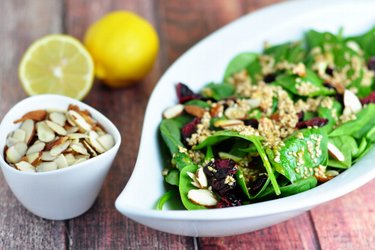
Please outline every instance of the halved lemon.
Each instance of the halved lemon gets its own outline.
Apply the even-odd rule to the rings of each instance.
[[[81,43],[76,39],[67,35],[48,35],[37,40],[27,49],[19,65],[19,78],[24,89],[28,95],[47,94],[59,94],[71,97],[79,100],[84,98],[89,92],[93,84],[94,74],[94,67],[93,60],[89,53]]]

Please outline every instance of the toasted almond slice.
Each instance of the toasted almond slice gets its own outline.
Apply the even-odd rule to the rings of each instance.
[[[184,109],[184,106],[181,104],[177,104],[177,105],[167,108],[163,113],[163,117],[166,119],[170,119],[178,116],[181,115]]]
[[[33,153],[37,153],[43,151],[46,145],[44,142],[37,141],[27,150],[26,154],[28,155]]]
[[[332,157],[341,162],[345,160],[345,157],[341,151],[333,144],[329,142],[328,143],[328,152]]]
[[[98,138],[97,139],[98,142],[106,151],[112,148],[114,145],[115,144],[113,136],[109,134],[104,134],[106,135],[103,135]]]
[[[213,194],[209,190],[205,189],[191,189],[188,193],[188,197],[193,203],[204,206],[209,207],[215,206],[217,203],[217,201]]]
[[[67,113],[67,116],[79,127],[81,131],[86,132],[91,130],[92,128],[92,126],[88,123],[86,121],[80,114],[73,110],[69,110]]]
[[[85,140],[83,140],[82,143],[86,148],[92,157],[98,156],[97,155],[96,151],[90,146],[90,144]]]
[[[73,154],[69,153],[70,154],[66,154],[64,155],[68,165],[69,166],[73,164],[74,164],[75,160],[75,158]]]
[[[226,117],[233,120],[240,119],[245,119],[246,117],[246,113],[243,109],[236,107],[230,107],[226,109],[224,113]]]
[[[74,165],[77,164],[81,163],[89,159],[88,157],[84,157],[79,156],[75,157],[76,161],[75,159]]]
[[[57,164],[54,162],[43,162],[36,167],[36,171],[39,172],[45,172],[50,171],[57,170]]]
[[[350,110],[354,113],[355,113],[359,112],[362,108],[362,105],[358,97],[351,91],[346,89],[344,93],[344,98],[343,96],[344,102],[344,106]]]
[[[261,100],[259,99],[254,98],[252,99],[247,99],[246,101],[251,109],[252,109],[256,108],[260,106]]]
[[[36,124],[37,130],[38,139],[43,142],[50,142],[54,140],[55,138],[55,134],[49,127],[45,122],[39,122]]]
[[[57,165],[57,167],[58,169],[65,168],[69,166],[67,160],[63,154],[59,155],[54,161]]]
[[[106,151],[105,148],[96,140],[100,137],[99,136],[96,132],[92,131],[91,132],[90,130],[89,135],[88,141],[91,146],[99,153],[102,153]]]
[[[206,188],[208,185],[208,181],[206,175],[205,175],[203,167],[201,167],[197,170],[196,175],[196,179],[198,183],[199,183],[201,188]]]
[[[76,126],[72,127],[68,126],[70,127],[67,126],[64,126],[64,130],[65,128],[68,134],[71,134],[79,132],[79,128]]]
[[[37,110],[29,112],[22,116],[23,117],[13,122],[16,123],[22,122],[29,119],[30,119],[34,121],[41,121],[45,119],[47,114],[48,113],[44,110]]]
[[[17,142],[25,142],[26,134],[26,132],[22,129],[16,129],[12,134],[13,139]]]
[[[53,156],[57,156],[64,152],[69,146],[70,145],[70,141],[67,141],[61,144],[59,144],[51,148],[53,149],[50,150],[50,154]]]
[[[11,163],[16,163],[20,161],[21,159],[25,154],[27,150],[27,146],[25,142],[18,142],[13,145],[6,150],[6,160]]]
[[[27,162],[30,163],[30,164],[35,166],[38,161],[41,160],[42,152],[37,152],[33,153],[26,155]]]
[[[69,139],[75,139],[88,138],[88,135],[81,133],[72,133],[67,135]]]
[[[8,148],[14,145],[15,143],[19,142],[19,141],[11,136],[11,134],[7,137],[6,144],[6,145]]]
[[[192,180],[191,184],[196,187],[198,188],[202,188],[201,187],[199,183],[196,178],[196,175],[190,172],[187,172],[188,175]]]
[[[210,112],[211,117],[221,117],[223,114],[224,106],[222,104],[218,103],[213,103],[211,107]]]
[[[61,126],[56,123],[47,120],[45,121],[49,128],[55,132],[56,133],[63,136],[67,135],[67,131]]]
[[[46,162],[53,161],[58,157],[56,156],[52,156],[50,153],[50,151],[45,151],[43,152],[42,153],[41,160],[44,161],[48,161]]]
[[[34,167],[29,163],[25,161],[21,161],[21,162],[15,164],[16,168],[21,171],[26,172],[36,172],[36,171],[35,167]]]
[[[243,121],[239,120],[217,120],[214,124],[215,127],[228,128],[235,126],[243,125],[244,124]]]
[[[25,132],[25,139],[24,141],[28,144],[29,144],[31,140],[35,133],[35,122],[33,120],[29,119],[28,119],[24,121],[20,127],[20,129],[24,130]]]
[[[205,112],[205,109],[201,107],[194,105],[186,105],[185,104],[184,109],[187,113],[199,118],[202,118]]]
[[[71,149],[76,152],[83,155],[89,155],[88,151],[87,150],[83,145],[82,143],[72,143],[70,146]]]
[[[50,120],[57,124],[61,126],[64,126],[66,122],[66,118],[65,114],[64,114],[60,112],[51,112],[49,115]]]

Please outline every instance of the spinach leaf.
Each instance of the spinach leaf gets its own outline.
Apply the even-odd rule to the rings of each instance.
[[[260,195],[266,190],[269,185],[270,181],[270,178],[268,178],[266,182],[261,189],[262,190],[259,190],[257,194],[253,195],[249,192],[249,188],[247,184],[243,173],[241,169],[242,168],[239,168],[236,173],[236,180],[238,184],[239,186],[240,184],[241,189],[245,194],[248,199],[254,199],[258,197]],[[269,189],[271,193],[274,193],[274,189],[273,187],[269,187],[268,189]]]
[[[178,151],[179,146],[184,147],[181,141],[181,135],[179,125],[176,121],[168,119],[163,119],[160,125],[160,129],[161,135],[164,141],[168,147],[172,155],[178,152],[179,150]]]
[[[336,120],[340,115],[342,112],[342,107],[341,103],[336,100],[331,101],[333,102],[332,107],[328,108],[329,107],[323,107],[321,104],[318,108],[318,116],[321,117],[328,119],[328,123],[324,126],[321,129],[328,133],[332,130],[337,121]]]
[[[209,83],[203,88],[202,92],[201,92],[204,97],[208,98],[212,98],[218,101],[230,97],[234,94],[234,85],[227,83],[222,83],[218,84],[214,83]]]
[[[208,137],[202,142],[194,147],[194,149],[201,149],[205,147],[214,145],[222,141],[227,139],[236,137],[237,138],[241,138],[248,141],[252,142],[255,146],[263,162],[264,166],[271,181],[273,187],[276,194],[280,194],[279,186],[278,185],[272,168],[266,154],[260,141],[260,137],[256,136],[248,136],[242,135],[236,131],[222,130],[223,131],[218,131],[216,132],[212,135]]]
[[[275,58],[275,62],[278,63],[278,62],[287,61],[291,63],[298,63],[304,60],[305,51],[303,47],[301,42],[288,42],[283,44],[273,46],[265,49],[264,54],[273,56]]]
[[[210,105],[206,102],[201,100],[195,99],[189,101],[183,104],[185,105],[189,105],[198,106],[204,108],[210,108]]]
[[[298,130],[284,140],[284,145],[278,148],[274,149],[267,148],[266,152],[270,160],[276,171],[286,177],[289,181],[293,183],[301,179],[314,175],[314,169],[320,165],[325,165],[328,159],[328,148],[327,150],[328,139],[327,135],[320,129],[308,129]]]
[[[179,152],[177,152],[173,154],[172,162],[176,165],[177,169],[181,171],[181,170],[187,166],[192,165],[194,164],[191,158],[185,153]]]
[[[180,172],[176,169],[172,169],[170,170],[169,170],[167,175],[164,177],[165,181],[166,182],[171,185],[175,185],[178,186],[179,184],[179,174]]]
[[[252,83],[257,83],[260,77],[262,77],[262,67],[259,58],[259,56],[257,56],[256,60],[252,61],[247,67],[247,70],[248,74],[252,81]]]
[[[306,76],[300,77],[296,75],[286,74],[281,75],[276,78],[274,85],[280,86],[292,93],[296,95],[309,97],[322,96],[333,94],[335,90],[326,88],[323,84],[323,81],[312,71],[306,68]]]
[[[356,142],[354,138],[350,136],[339,136],[337,137],[333,137],[329,138],[329,142],[335,145],[340,151],[344,156],[344,161],[339,161],[330,157],[329,161],[328,162],[328,166],[345,169],[349,168],[352,164],[352,155],[357,153],[358,149],[357,143]]]
[[[329,32],[320,32],[313,30],[309,30],[309,31],[305,33],[305,39],[308,51],[316,47],[320,47],[324,50],[324,45],[333,44],[338,44],[342,42],[341,38]]]
[[[357,139],[360,139],[366,135],[371,128],[375,126],[375,104],[368,104],[368,105],[364,107],[361,111],[357,113],[357,118],[354,120],[352,120],[343,124],[331,132],[328,136],[332,137],[344,135],[350,135]]]
[[[190,201],[188,197],[188,192],[193,189],[197,189],[191,184],[192,180],[188,175],[187,172],[195,173],[197,171],[198,167],[195,165],[189,165],[182,169],[180,175],[179,186],[179,190],[182,202],[185,208],[189,210],[206,209],[206,207],[199,205],[196,204]]]
[[[172,189],[174,190],[167,191],[158,201],[156,205],[156,209],[159,210],[163,210],[163,208],[166,202],[167,202],[175,197],[179,195],[179,194],[178,190]]]
[[[226,70],[225,71],[223,79],[225,83],[226,81],[227,83],[228,78],[232,76],[232,75],[241,71],[247,68],[247,66],[257,58],[257,54],[255,53],[249,52],[245,52],[239,54],[232,59],[231,60],[227,66]]]
[[[367,61],[370,57],[375,55],[375,45],[374,47],[375,41],[375,27],[372,28],[372,29],[367,32],[363,34],[358,36],[354,36],[346,38],[346,41],[353,41],[357,43],[360,46],[364,53],[366,59]]]

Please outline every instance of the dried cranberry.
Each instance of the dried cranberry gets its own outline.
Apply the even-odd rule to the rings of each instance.
[[[327,67],[325,71],[326,74],[332,76],[333,76],[334,69],[330,67]]]
[[[184,143],[187,144],[187,138],[190,138],[192,134],[196,132],[197,128],[197,126],[200,122],[201,121],[200,118],[194,118],[193,121],[192,121],[184,126],[181,131],[181,132],[183,139]]]
[[[265,83],[271,83],[275,81],[276,77],[276,75],[272,73],[265,75],[263,80],[264,80]]]
[[[375,56],[372,56],[369,60],[367,65],[370,70],[375,71]]]
[[[262,189],[266,182],[268,178],[268,176],[264,174],[262,174],[257,177],[255,181],[249,183],[248,185],[250,190],[250,194],[253,195],[255,195]]]
[[[316,126],[321,127],[327,124],[328,123],[328,119],[323,118],[319,117],[315,117],[311,119],[306,121],[302,121],[297,123],[296,128],[301,129],[309,127],[313,127]]]
[[[214,161],[209,163],[205,166],[203,170],[206,175],[208,180],[208,184],[211,186],[213,191],[221,196],[225,196],[228,192],[232,190],[236,187],[236,183],[234,175],[236,174],[237,170],[236,164],[233,160],[225,159],[217,159]]]
[[[201,97],[200,95],[195,93],[186,85],[182,83],[178,83],[176,87],[176,90],[178,98],[180,103],[184,103],[193,99],[200,99]]]
[[[299,122],[303,121],[304,117],[304,111],[299,111],[301,112],[297,113],[298,119]]]
[[[236,195],[232,193],[228,193],[226,196],[222,196],[217,205],[217,208],[221,208],[228,207],[238,206],[242,205],[242,203],[241,199],[236,196]]]
[[[256,129],[258,129],[259,123],[259,121],[257,119],[253,118],[252,119],[244,120],[244,124],[248,126],[250,126]]]
[[[372,92],[370,95],[362,99],[361,102],[363,105],[371,103],[375,103],[375,92]]]

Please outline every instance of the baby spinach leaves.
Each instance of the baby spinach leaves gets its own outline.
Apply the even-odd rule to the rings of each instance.
[[[313,128],[315,129],[305,129],[297,131],[283,141],[283,145],[276,149],[267,148],[266,152],[270,160],[276,171],[286,177],[289,181],[293,183],[301,179],[314,175],[314,169],[320,165],[326,165],[328,157],[328,148],[327,150],[328,137],[322,130]]]
[[[207,98],[212,98],[216,100],[227,99],[225,98],[231,97],[234,93],[234,85],[227,83],[222,83],[218,84],[214,83],[209,83],[204,87],[202,91],[202,95]]]
[[[160,125],[160,129],[161,135],[164,141],[168,147],[172,155],[178,152],[179,150],[179,146],[184,147],[182,142],[181,141],[181,136],[179,124],[178,122],[170,119],[163,119]]]
[[[195,165],[189,165],[182,169],[180,175],[179,186],[179,190],[182,202],[185,208],[189,210],[206,209],[206,207],[193,203],[188,197],[188,192],[192,189],[196,189],[196,187],[191,184],[192,180],[187,173],[189,172],[194,173],[197,171],[198,167]]]
[[[234,74],[239,72],[247,68],[249,64],[253,62],[257,58],[258,54],[249,52],[245,52],[239,54],[232,59],[227,66],[227,67],[224,74],[224,82],[227,82],[229,77],[230,77]]]

